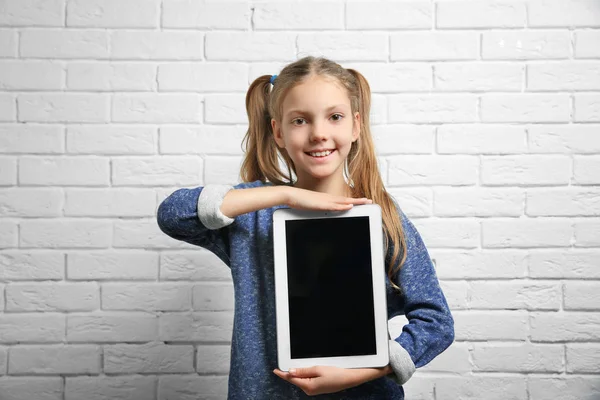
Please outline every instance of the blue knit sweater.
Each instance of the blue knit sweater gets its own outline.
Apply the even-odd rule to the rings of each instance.
[[[238,216],[211,229],[202,210],[213,208],[218,213],[220,202],[211,205],[201,196],[204,186],[191,189],[178,189],[159,205],[157,218],[160,229],[172,238],[205,248],[217,255],[231,270],[234,287],[235,303],[228,395],[229,400],[284,400],[309,398],[302,390],[278,377],[272,372],[277,366],[277,361],[272,220],[274,210],[283,206],[259,210]],[[407,257],[402,269],[392,278],[402,291],[402,296],[395,292],[386,276],[388,319],[404,313],[408,320],[399,337],[392,339],[390,349],[390,361],[395,373],[337,393],[312,397],[322,399],[404,399],[403,384],[415,369],[425,365],[449,346],[454,341],[454,322],[427,250],[417,230],[402,211],[398,207],[406,239]],[[258,181],[235,185],[235,189],[258,187],[271,184]],[[386,258],[387,271],[393,249],[391,245]]]

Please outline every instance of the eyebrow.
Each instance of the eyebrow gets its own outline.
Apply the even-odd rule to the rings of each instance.
[[[289,110],[286,114],[287,115],[297,112],[297,113],[308,114],[312,114],[308,112],[300,109],[291,109],[293,110]],[[347,107],[347,104],[339,104],[335,105],[329,107],[324,111],[330,111],[339,107]]]

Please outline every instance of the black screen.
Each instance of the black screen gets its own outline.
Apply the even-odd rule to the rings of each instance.
[[[328,357],[362,355],[371,355],[376,353],[371,255],[368,217],[352,217],[348,218],[336,218],[286,221],[287,267],[288,275],[291,358]]]

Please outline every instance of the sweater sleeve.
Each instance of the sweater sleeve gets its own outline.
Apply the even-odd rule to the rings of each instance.
[[[454,340],[454,321],[445,297],[440,286],[433,264],[425,245],[417,229],[399,208],[406,241],[407,256],[405,262],[400,270],[394,277],[394,282],[401,288],[401,293],[394,291],[388,297],[388,310],[389,318],[403,314],[407,317],[408,322],[403,328],[400,336],[390,341],[390,363],[395,374],[394,378],[398,383],[403,384],[410,378],[415,368],[419,368],[427,364],[451,345]],[[392,247],[388,253],[388,260],[391,259]]]
[[[157,220],[159,228],[166,234],[172,238],[205,248],[217,255],[222,261],[229,266],[229,260],[230,256],[228,234],[229,225],[235,220],[222,214],[220,209],[224,196],[234,186],[222,185],[208,185],[191,189],[180,189],[175,191],[162,202],[157,211]]]

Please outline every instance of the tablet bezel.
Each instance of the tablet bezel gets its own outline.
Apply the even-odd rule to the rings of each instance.
[[[380,205],[374,204],[356,206],[346,211],[321,211],[281,208],[274,211],[273,216],[273,240],[277,341],[277,348],[278,366],[280,370],[287,371],[291,368],[309,367],[319,365],[353,368],[383,367],[389,364],[387,305],[385,274],[382,216]],[[328,357],[320,357],[296,359],[291,359],[290,341],[288,287],[286,236],[286,221],[302,219],[339,218],[358,217],[365,216],[369,218],[371,257],[375,323],[376,354],[372,355]]]

